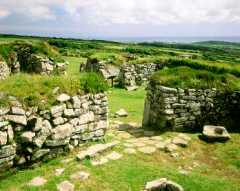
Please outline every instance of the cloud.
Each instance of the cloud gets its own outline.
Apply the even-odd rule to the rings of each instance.
[[[87,2],[84,0],[70,0],[63,4],[66,10],[66,11],[73,15],[85,18],[88,22],[96,24],[141,24],[145,23],[159,25],[189,23],[193,24],[202,23],[234,22],[240,22],[240,4],[239,0],[169,0],[165,1],[161,0],[110,0],[106,1],[98,0],[88,0]]]
[[[182,27],[187,27],[183,30],[188,31],[190,27],[195,26],[197,27],[202,26],[222,26],[225,30],[224,26],[234,26],[234,29],[240,30],[239,26],[240,22],[240,0],[0,0],[0,24],[7,26],[27,26],[34,29],[36,26],[44,28],[63,29],[87,33],[89,30],[93,33],[102,32],[104,35],[111,31],[120,31],[132,33],[132,29],[139,33],[141,29],[143,34],[150,31],[153,33],[156,29],[168,27],[168,33],[175,29],[171,26]],[[209,30],[205,27],[205,31]],[[155,34],[158,35],[157,30]]]

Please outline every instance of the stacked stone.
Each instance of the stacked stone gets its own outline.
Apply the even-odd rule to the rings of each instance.
[[[137,72],[136,74],[135,66],[130,64],[124,64],[120,69],[119,78],[119,82],[120,86],[124,88],[129,87],[135,86],[137,85],[136,80]]]
[[[153,63],[148,63],[150,64],[125,64],[120,68],[119,81],[121,87],[125,88],[134,86],[138,85],[139,86],[143,84],[144,82],[148,81],[149,77],[158,69],[158,65]]]
[[[10,74],[10,70],[6,62],[2,61],[0,61],[0,80],[6,79]]]
[[[78,95],[71,97],[65,94],[60,95],[57,99],[59,104],[45,111],[41,111],[36,108],[32,108],[24,109],[22,105],[18,102],[11,103],[12,107],[0,109],[0,166],[2,170],[13,165],[25,165],[32,164],[40,160],[47,160],[52,158],[84,143],[87,141],[93,141],[101,139],[104,137],[107,126],[108,105],[107,96],[103,93],[94,95],[90,94],[80,96]]]
[[[30,62],[36,63],[34,65],[34,72],[45,75],[50,75],[54,73],[54,72],[60,74],[64,74],[66,70],[66,63],[55,63],[53,62],[48,58],[37,55],[32,55],[31,58]]]
[[[231,120],[233,121],[234,116],[239,116],[240,111],[239,106],[240,97],[240,93],[225,93],[218,91],[215,89],[195,90],[197,89],[187,89],[171,88],[162,86],[160,83],[150,83],[148,88],[148,92],[147,97],[145,103],[145,107],[143,125],[146,126],[152,126],[160,128],[168,128],[175,131],[187,131],[195,129],[201,127],[205,124],[225,125]]]

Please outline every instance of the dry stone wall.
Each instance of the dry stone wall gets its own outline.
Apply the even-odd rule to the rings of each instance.
[[[158,65],[153,63],[149,63],[151,64],[125,64],[121,66],[120,71],[119,78],[119,82],[120,86],[124,88],[136,86],[139,86],[148,81],[149,77],[156,71],[158,70]]]
[[[60,95],[58,98],[58,104],[47,110],[39,110],[36,108],[26,108],[15,99],[16,98],[10,97],[12,107],[0,108],[0,169],[3,170],[15,166],[32,164],[41,160],[47,160],[52,158],[84,143],[87,141],[92,141],[102,139],[107,128],[108,106],[107,96],[103,93],[93,95],[91,94],[81,96],[78,95],[71,97],[65,94]]]
[[[145,101],[145,107],[143,123],[144,126],[151,126],[160,129],[164,129],[178,131],[186,131],[199,130],[205,125],[223,125],[230,129],[239,129],[237,122],[238,122],[238,116],[240,116],[240,92],[222,92],[215,89],[204,89],[206,90],[198,89],[185,89],[164,87],[159,83],[155,83],[151,82],[148,87],[147,97]]]
[[[86,63],[81,65],[80,71],[93,72],[100,73],[98,74],[102,75],[105,80],[106,80],[113,86],[115,83],[119,74],[119,68],[116,66],[115,66],[107,61],[100,61],[96,59],[93,59],[89,58],[86,62]]]

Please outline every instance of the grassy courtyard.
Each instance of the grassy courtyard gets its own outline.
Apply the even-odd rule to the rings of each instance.
[[[138,191],[143,189],[146,182],[157,178],[166,177],[175,181],[182,185],[186,191],[240,191],[240,171],[240,143],[239,134],[232,134],[232,139],[227,143],[208,144],[200,141],[197,134],[188,135],[193,139],[188,147],[179,150],[180,157],[176,159],[161,151],[148,155],[138,152],[133,155],[127,154],[123,152],[124,147],[123,145],[127,139],[120,135],[128,132],[120,132],[115,129],[109,129],[106,140],[113,140],[118,139],[121,143],[114,150],[124,155],[120,160],[110,162],[101,166],[92,166],[89,160],[85,160],[81,162],[75,160],[78,150],[73,151],[71,154],[53,160],[49,162],[40,164],[30,169],[19,170],[12,170],[0,174],[0,191],[40,191],[44,190],[53,191],[57,190],[56,185],[65,180],[70,180],[71,174],[80,170],[86,171],[90,173],[90,178],[83,182],[75,181],[71,181],[75,186],[75,190],[94,191],[98,190],[109,191]],[[110,89],[109,93],[110,109],[110,115],[120,108],[125,108],[129,113],[129,118],[117,119],[111,118],[112,121],[116,120],[126,122],[141,122],[145,92],[143,88],[130,93],[124,90],[118,89]],[[42,187],[34,187],[28,186],[29,181],[38,176],[44,177],[48,182]],[[176,133],[166,133],[160,136],[166,139],[176,136]],[[55,176],[55,169],[64,168],[65,170],[63,174],[59,176]],[[181,169],[187,170],[188,174],[182,174]]]

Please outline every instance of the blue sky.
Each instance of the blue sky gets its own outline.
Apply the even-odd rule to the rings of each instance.
[[[181,36],[240,36],[240,0],[0,0],[0,33],[24,34],[35,35],[53,36],[74,37],[133,37]]]

